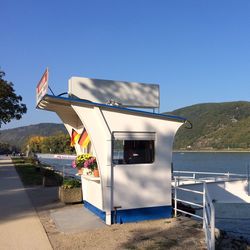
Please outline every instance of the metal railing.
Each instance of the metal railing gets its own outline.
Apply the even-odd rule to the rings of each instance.
[[[204,176],[216,176],[213,178],[223,177],[227,177],[228,179],[233,178],[239,178],[243,177],[246,178],[247,176],[247,174],[239,174],[227,172],[210,172],[192,171],[173,171],[173,174],[179,177],[181,177],[195,179],[199,176],[203,175]],[[184,176],[180,176],[180,174],[184,174]]]
[[[214,250],[215,248],[215,213],[214,206],[208,192],[206,182],[203,182],[203,191],[192,190],[192,189],[181,187],[178,184],[178,178],[180,177],[174,177],[174,213],[176,218],[177,216],[177,212],[180,212],[203,220],[203,228],[207,245],[208,250]],[[189,192],[194,193],[203,197],[202,202],[202,204],[196,203],[181,199],[178,198],[177,190],[181,190],[185,192]],[[183,210],[178,208],[178,202],[179,202],[204,209],[203,210],[203,214],[202,216],[192,213]]]
[[[182,183],[182,185],[184,181],[186,182],[193,183],[202,182],[207,181],[205,182],[218,181],[232,180],[241,179],[245,179],[249,178],[249,174],[238,174],[227,172],[222,173],[210,172],[187,171],[173,171],[173,173],[174,177],[178,177],[178,185]]]

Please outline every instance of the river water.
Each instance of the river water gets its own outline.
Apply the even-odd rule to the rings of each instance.
[[[199,171],[200,172],[219,172],[223,173],[227,172],[239,174],[246,174],[248,165],[250,165],[250,152],[182,152],[173,152],[173,170]],[[250,241],[250,207],[246,203],[244,209],[240,208],[242,212],[242,216],[239,218],[231,218],[226,216],[222,217],[216,218],[216,227],[227,231],[232,234],[245,237]],[[61,159],[60,156],[54,159],[54,155],[39,155],[38,156],[41,162],[47,163],[52,166],[56,169],[62,172],[66,175],[70,175],[72,176],[76,174],[76,169],[72,169],[71,163],[74,157],[74,156],[69,157],[69,159]],[[235,207],[235,210],[239,204],[234,205],[232,204],[225,204],[224,209],[228,206],[228,209]],[[219,206],[217,206],[216,209],[223,209]],[[221,214],[219,210],[217,214]]]
[[[246,174],[248,164],[250,167],[250,152],[241,152],[243,153],[235,152],[208,152],[204,153],[196,152],[173,152],[173,170],[199,171],[204,172],[228,172],[240,174]],[[44,162],[53,166],[58,170],[63,171],[64,168],[65,173],[75,174],[76,170],[72,168],[71,163],[75,156],[65,156],[63,158],[59,155],[42,154],[38,154],[39,159]],[[66,157],[69,159],[64,159]]]
[[[197,171],[206,172],[228,172],[240,174],[247,174],[247,167],[250,163],[250,152],[192,152],[174,152],[173,155],[173,169],[176,170]]]

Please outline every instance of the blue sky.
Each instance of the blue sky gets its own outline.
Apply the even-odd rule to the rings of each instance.
[[[250,101],[250,0],[244,0],[132,0],[74,0],[68,1],[0,0],[1,11],[0,62],[1,70],[5,71],[7,80],[13,82],[16,93],[21,95],[28,108],[27,114],[19,121],[13,121],[7,125],[3,125],[1,129],[5,129],[44,122],[61,122],[54,113],[35,110],[35,88],[47,66],[50,71],[49,85],[57,95],[68,90],[67,81],[72,76],[80,76],[94,78],[133,81],[148,83],[159,83],[161,92],[161,112],[169,111],[199,103],[210,102],[220,102],[241,100]]]

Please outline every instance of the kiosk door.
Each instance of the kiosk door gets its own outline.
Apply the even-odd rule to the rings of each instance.
[[[151,181],[154,160],[155,160],[155,132],[113,132],[113,146],[112,153],[114,185],[113,186],[113,201],[114,207],[117,207],[121,209],[125,209],[138,208],[150,205],[150,200],[152,199],[148,185]]]

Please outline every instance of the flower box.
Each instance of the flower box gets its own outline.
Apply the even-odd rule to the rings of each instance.
[[[67,204],[68,203],[77,203],[82,202],[83,199],[82,194],[81,182],[79,180],[70,178],[65,178],[63,182],[62,186],[59,187],[59,199],[63,202]]]
[[[82,188],[80,187],[78,187],[66,189],[65,188],[61,186],[60,188],[59,186],[59,199],[63,202],[67,204],[78,203],[82,202],[83,199],[82,194]]]

